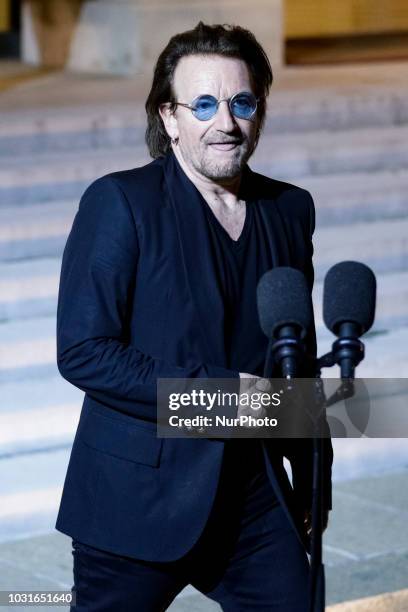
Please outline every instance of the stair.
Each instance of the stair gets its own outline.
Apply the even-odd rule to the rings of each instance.
[[[13,474],[0,484],[0,507],[9,508],[30,480],[37,478],[34,509],[25,525],[33,532],[52,527],[72,441],[79,415],[83,393],[65,381],[57,372],[55,334],[57,295],[62,252],[83,190],[96,178],[111,171],[139,166],[151,161],[144,145],[144,112],[141,97],[110,106],[95,99],[93,103],[53,107],[49,104],[3,112],[0,122],[0,382],[3,390],[0,399],[0,474]],[[333,263],[352,258],[368,263],[377,274],[378,290],[377,319],[366,339],[366,358],[358,373],[367,377],[408,376],[408,111],[408,98],[402,77],[398,82],[394,66],[392,86],[381,81],[381,71],[372,66],[366,72],[351,67],[346,71],[307,69],[300,87],[289,70],[283,87],[272,90],[264,133],[250,165],[255,170],[309,189],[316,203],[315,260],[316,277],[314,298],[320,355],[330,348],[333,337],[324,327],[321,314],[321,300],[324,275]],[[25,534],[22,516],[13,518],[3,508],[8,533]],[[44,86],[52,87],[53,80],[49,77]],[[343,74],[343,81],[336,82],[336,75]],[[49,475],[44,466],[53,465]],[[7,537],[2,529],[0,539]]]

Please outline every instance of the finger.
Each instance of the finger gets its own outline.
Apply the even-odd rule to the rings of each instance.
[[[260,378],[256,381],[255,385],[256,389],[260,390],[261,391],[266,391],[270,390],[271,386],[271,385],[268,379],[266,378]]]

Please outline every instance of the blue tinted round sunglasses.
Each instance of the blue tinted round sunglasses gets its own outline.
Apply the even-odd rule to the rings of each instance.
[[[175,104],[189,108],[194,116],[201,121],[205,121],[211,119],[217,112],[219,104],[223,101],[227,101],[231,112],[235,117],[248,120],[253,116],[256,111],[259,98],[256,98],[254,94],[250,92],[243,91],[235,94],[229,98],[217,100],[213,95],[201,95],[196,98],[190,103],[175,102]]]

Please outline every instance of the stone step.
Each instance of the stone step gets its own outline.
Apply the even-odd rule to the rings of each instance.
[[[407,269],[408,255],[408,217],[400,219],[387,219],[379,221],[317,228],[314,237],[315,255],[314,260],[317,280],[321,279],[329,267],[340,261],[349,260],[356,260],[361,261],[372,267],[376,274],[403,271]],[[41,243],[40,233],[42,229],[32,217],[22,232],[38,232],[38,240],[22,240],[22,233],[15,245],[15,258],[11,257],[9,263],[14,259],[23,259],[37,256],[36,247],[37,243]],[[67,234],[72,222],[75,211],[67,211],[66,218],[58,229],[62,233],[58,238],[58,244],[53,244],[53,250],[47,242],[47,235],[45,231],[45,246],[44,251],[41,255],[56,257],[61,257]],[[7,252],[13,243],[13,241],[2,244],[0,239],[0,249]],[[7,274],[7,260],[2,269],[9,279],[11,274]]]
[[[314,262],[317,279],[322,279],[328,268],[336,263],[345,260],[358,260],[372,267],[375,274],[379,274],[406,270],[408,265],[408,218],[404,219],[385,220],[380,222],[362,223],[337,227],[327,227],[315,232],[314,239],[315,256]]]
[[[405,144],[408,136],[408,127],[354,130],[348,134],[342,133],[336,134],[326,131],[299,134],[273,135],[264,138],[250,163],[253,169],[282,180],[303,183],[306,178],[340,174],[348,176],[356,173],[397,172],[408,168],[408,151]],[[20,205],[43,201],[67,199],[78,196],[92,180],[108,172],[143,165],[151,160],[144,145],[117,148],[113,160],[111,150],[104,150],[60,153],[52,155],[44,154],[4,158],[0,168],[0,194],[3,205]]]
[[[23,259],[61,255],[76,212],[78,208],[78,199],[73,199],[68,201],[31,204],[20,206],[0,207],[0,261],[10,261]]]
[[[371,475],[339,485],[334,488],[334,509],[330,516],[328,529],[324,532],[323,545],[323,561],[325,565],[327,612],[406,612],[408,595],[406,587],[406,545],[404,525],[405,511],[404,498],[406,470],[390,471],[381,477]],[[20,532],[16,528],[1,539],[0,550],[1,584],[8,590],[33,589],[70,590],[73,584],[72,567],[72,545],[70,537],[55,530],[50,519],[48,533],[38,530],[36,535],[27,533],[27,527]],[[221,611],[219,606],[189,585],[176,598],[168,608],[168,612],[200,612]],[[27,493],[23,506],[25,510],[45,497],[43,488],[41,496]],[[29,612],[30,607],[22,606],[21,612]],[[16,520],[22,522],[23,518],[20,514]],[[349,534],[345,540],[344,533]]]
[[[2,396],[0,400],[0,462],[5,459],[42,452],[56,452],[70,447],[77,427],[84,393],[59,376],[41,380],[26,380],[2,384]],[[390,455],[389,441],[383,438],[379,439],[365,438],[361,440],[336,438],[334,444],[335,453],[338,460],[333,471],[333,477],[338,482],[393,468],[404,466],[408,458],[408,448],[402,439],[394,441],[393,451]],[[361,464],[361,453],[370,461]]]
[[[61,261],[59,256],[43,258],[4,262],[0,264],[0,321],[9,321],[54,315],[56,311]],[[376,327],[388,329],[408,325],[408,272],[402,271],[386,274],[379,274],[377,278],[377,294]],[[314,297],[316,323],[317,327],[323,326],[321,311],[323,290],[322,275],[329,269],[323,264],[321,268],[320,281],[315,282]]]
[[[323,548],[323,557],[326,573],[326,586],[327,612],[406,612],[408,593],[404,576],[406,553],[399,540],[399,530],[401,523],[403,528],[404,507],[401,498],[401,488],[406,474],[399,472],[390,472],[382,478],[371,477],[348,483],[335,492],[336,510],[330,515],[329,526],[324,535]],[[51,522],[49,532],[29,536],[26,532],[9,534],[0,545],[2,584],[9,590],[20,590],[23,583],[25,589],[38,590],[39,584],[43,590],[70,590],[73,584],[72,569],[72,540],[62,533],[54,531]],[[220,606],[189,585],[175,599],[168,608],[168,612],[220,612]],[[340,538],[340,550],[344,553],[343,559],[332,564],[330,558],[331,551]],[[379,539],[375,534],[381,533],[381,545],[371,554],[373,540],[377,543]],[[341,536],[345,533],[351,534],[347,542],[341,541]],[[396,497],[391,507],[388,498],[390,494]],[[29,606],[20,608],[22,612],[29,612]],[[374,491],[375,498],[365,498]],[[390,515],[394,515],[397,520],[390,520]],[[351,547],[354,553],[348,553]]]
[[[334,491],[334,513],[324,540],[324,561],[327,568],[334,568],[338,571],[352,560],[357,565],[390,552],[397,554],[407,538],[398,539],[398,530],[405,534],[403,527],[406,513],[401,493],[405,488],[407,453],[398,439],[391,446],[389,440],[364,439],[350,440],[334,439],[335,469],[333,473]],[[53,531],[70,452],[70,445],[65,448],[39,448],[0,456],[0,542],[27,538],[35,534]],[[346,517],[350,537],[346,546],[340,539],[346,525],[337,523],[341,517]],[[381,538],[373,538],[374,528],[373,521],[384,526]],[[366,516],[365,528],[361,530],[360,524],[354,519]],[[350,463],[359,464],[358,472],[349,469]],[[385,466],[378,461],[379,455],[385,457]],[[371,518],[367,525],[367,509]],[[193,594],[189,588],[183,595]],[[342,473],[342,478],[335,477],[337,472]],[[381,496],[377,493],[381,486]]]
[[[373,230],[380,249],[383,241],[389,242],[396,226],[398,243],[398,227],[400,223],[405,226],[405,220],[401,217],[406,217],[408,209],[408,169],[397,173],[385,172],[374,174],[362,174],[303,178],[298,184],[310,190],[314,197],[316,209],[316,224],[315,241],[327,234],[338,243],[339,239],[335,235],[343,236],[342,243],[354,247],[355,243],[354,234],[358,243],[361,236],[361,228],[365,227],[363,234],[371,236]],[[80,196],[89,183],[88,180],[73,198],[63,201],[38,202],[19,206],[0,206],[0,261],[8,261],[36,257],[60,256],[77,210]]]
[[[315,200],[317,234],[322,227],[383,219],[392,219],[406,216],[408,209],[408,170],[403,170],[396,172],[385,171],[374,174],[329,175],[322,177],[305,177],[298,183],[311,192]],[[56,201],[0,207],[0,261],[21,259],[33,257],[45,257],[61,254],[77,208],[82,188],[76,197],[66,201]]]
[[[7,412],[0,412],[0,457],[9,456],[30,452],[38,452],[39,450],[67,448],[71,445],[74,432],[78,424],[81,403],[73,404],[56,404],[47,408],[41,407],[37,410],[30,408],[23,414],[16,415],[13,407]]]
[[[278,135],[272,133],[265,136],[261,139],[252,159],[252,164],[266,169],[267,175],[288,180],[290,176],[299,177],[316,176],[341,173],[372,172],[387,170],[395,171],[407,167],[408,155],[406,144],[408,133],[408,125],[398,127],[357,129],[347,132],[319,131],[298,134],[294,133]]]
[[[146,84],[142,92],[137,92],[137,86],[132,93],[131,102],[102,103],[96,99],[90,104],[78,104],[79,94],[70,105],[52,106],[43,103],[38,109],[33,103],[30,109],[11,111],[12,102],[0,120],[0,155],[22,155],[47,152],[60,152],[73,150],[98,149],[111,150],[116,147],[131,146],[140,146],[144,141],[146,122],[144,103],[148,89]],[[277,81],[271,92],[264,134],[298,133],[325,129],[334,131],[360,129],[366,127],[386,127],[408,123],[408,101],[404,86],[397,80],[390,86],[382,86],[377,82],[370,83],[365,73],[364,78],[345,87],[338,81],[336,86],[329,86],[327,75],[314,83],[312,88],[308,88],[306,83],[299,87],[296,81],[287,84]],[[284,80],[290,79],[289,70]]]
[[[60,258],[40,258],[4,263],[0,263],[0,321],[10,320],[22,318],[34,318],[38,316],[50,315],[56,312],[59,280],[61,262]]]
[[[59,375],[56,363],[55,316],[48,316],[0,323],[0,382],[11,382],[40,377],[48,378]],[[381,376],[386,377],[408,377],[408,326],[389,330],[374,329],[366,335],[365,339],[369,348],[369,357],[360,368],[361,376],[376,378]],[[319,354],[329,351],[334,338],[326,329],[318,328]]]
[[[77,426],[84,393],[66,381],[60,375],[45,379],[24,380],[16,382],[6,382],[2,384],[2,392],[0,400],[0,458],[8,456],[41,450],[64,447],[72,443],[73,434]]]
[[[4,243],[39,239],[60,235],[61,228],[65,227],[68,222],[72,223],[78,204],[77,199],[71,199],[67,200],[58,200],[50,202],[43,202],[18,206],[9,207],[5,206],[0,207],[0,241]]]
[[[3,114],[0,120],[0,157],[48,153],[64,153],[72,151],[95,150],[99,149],[108,151],[115,147],[138,146],[144,143],[145,123],[145,113],[142,105],[132,105],[128,104],[112,108],[101,106],[93,108],[86,107],[50,108]]]
[[[44,380],[25,380],[2,384],[2,396],[0,400],[0,467],[2,461],[43,452],[51,453],[68,450],[71,446],[78,423],[84,393],[60,377],[52,377]],[[388,438],[333,438],[333,444],[336,462],[333,468],[333,479],[337,482],[382,472],[400,467],[407,467],[408,449],[404,438],[394,440],[391,450]],[[337,371],[333,370],[333,375],[338,376]],[[11,478],[10,483],[17,486]],[[356,370],[360,378],[360,369]],[[7,482],[3,478],[3,486]],[[327,369],[322,372],[326,375]]]
[[[328,82],[336,76],[327,74],[316,82],[310,72],[308,84],[304,79],[301,85],[293,71],[289,68],[286,74],[292,73],[291,77],[293,81],[290,86],[282,87],[278,81],[269,98],[265,133],[296,133],[324,130],[336,132],[372,127],[377,128],[408,124],[408,100],[405,86],[397,80],[389,87],[382,87],[375,83],[375,75],[370,83],[366,76],[355,79],[346,86]]]
[[[29,537],[35,534],[49,532],[54,528],[56,515],[60,499],[72,442],[64,447],[22,453],[18,455],[11,454],[0,457],[0,541]]]
[[[56,321],[55,316],[39,317],[21,320],[7,321],[0,324],[0,383],[12,382],[29,378],[48,378],[58,376],[59,374],[56,362],[56,346],[55,331]]]
[[[393,592],[388,592],[378,595],[370,597],[364,597],[327,607],[327,612],[405,612],[408,607],[408,589],[400,589]]]
[[[8,161],[0,166],[0,200],[5,205],[24,205],[39,202],[59,201],[79,197],[90,183],[97,178],[109,172],[143,165],[151,161],[144,149],[127,148],[116,151],[113,159],[111,153],[101,152],[82,153],[78,154],[72,152],[56,156],[39,155],[21,160]]]
[[[297,184],[310,191],[314,199],[316,210],[316,229],[333,225],[343,225],[352,223],[406,217],[408,210],[408,172],[404,170],[386,170],[373,173],[364,173],[358,172],[333,175],[303,177]]]

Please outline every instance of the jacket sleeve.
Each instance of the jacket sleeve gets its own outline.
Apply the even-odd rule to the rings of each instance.
[[[63,254],[60,277],[57,312],[57,363],[60,374],[68,381],[108,407],[131,414],[136,417],[156,421],[156,378],[238,378],[240,373],[207,363],[198,363],[190,367],[180,367],[144,353],[129,343],[127,328],[130,303],[137,277],[139,250],[136,226],[127,200],[116,178],[108,175],[94,182],[86,191],[81,199]]]
[[[312,500],[313,468],[313,438],[303,438],[299,439],[285,440],[285,449],[284,454],[290,461],[292,472],[292,482],[297,504],[305,509],[310,509]],[[325,425],[325,437],[323,441],[323,465],[322,484],[323,506],[327,509],[332,509],[332,475],[333,449],[330,434],[330,430],[326,420]],[[313,253],[313,245],[312,238],[315,227],[315,211],[313,199],[309,192],[303,190],[309,209],[307,256],[304,266],[304,271],[311,294],[314,282]],[[302,376],[306,378],[314,378],[315,374],[314,363],[317,353],[315,325],[314,320],[306,338],[306,351],[309,357],[305,362]]]

